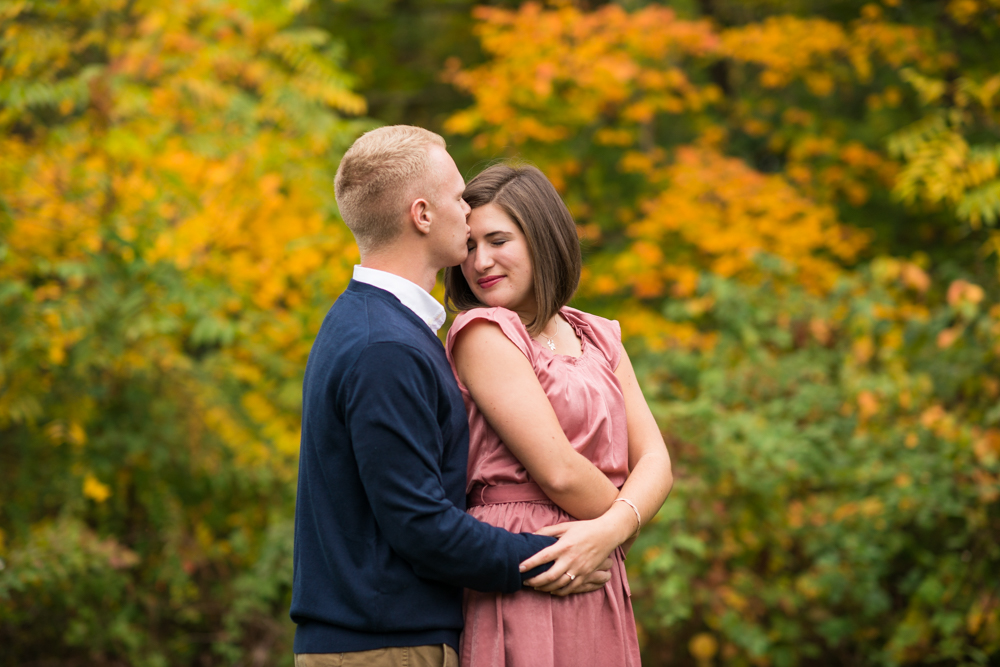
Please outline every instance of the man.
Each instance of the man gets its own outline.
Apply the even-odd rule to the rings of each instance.
[[[362,254],[352,282],[327,314],[311,352],[305,375],[302,438],[296,515],[292,618],[298,625],[294,646],[296,667],[339,665],[457,665],[457,646],[462,624],[462,586],[484,591],[513,592],[547,566],[521,574],[518,564],[555,541],[548,536],[513,534],[477,521],[464,512],[469,429],[464,404],[436,331],[445,321],[444,309],[430,294],[440,269],[461,263],[467,254],[469,208],[462,198],[464,183],[440,136],[419,128],[392,125],[365,134],[346,152],[334,185],[341,214],[354,235]],[[607,580],[607,573],[597,572],[591,590]]]

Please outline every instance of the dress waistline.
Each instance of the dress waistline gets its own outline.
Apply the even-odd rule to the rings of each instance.
[[[467,496],[467,507],[473,507],[487,505],[518,502],[548,503],[553,504],[538,485],[533,482],[516,484],[492,485],[484,485],[478,484],[473,487]]]

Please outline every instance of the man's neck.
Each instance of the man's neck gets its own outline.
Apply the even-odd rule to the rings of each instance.
[[[423,266],[409,257],[400,257],[389,254],[363,255],[360,264],[364,267],[390,273],[411,281],[429,293],[434,289],[438,271],[432,267]]]

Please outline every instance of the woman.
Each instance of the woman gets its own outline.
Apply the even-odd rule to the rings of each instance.
[[[447,350],[466,402],[470,423],[469,512],[480,520],[511,530],[559,536],[559,542],[526,561],[525,569],[555,559],[550,570],[527,583],[536,587],[508,595],[467,592],[460,663],[465,667],[551,667],[587,665],[639,665],[639,652],[623,559],[641,524],[657,512],[672,484],[669,456],[621,344],[619,324],[566,307],[578,284],[581,262],[575,223],[550,182],[534,167],[495,165],[468,184],[464,196],[471,209],[468,259],[446,273],[446,300],[460,312],[448,335]],[[612,559],[611,580],[594,592],[571,595],[588,587],[585,577],[610,555]]]

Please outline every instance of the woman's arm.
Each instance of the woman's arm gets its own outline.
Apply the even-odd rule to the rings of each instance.
[[[630,546],[637,529],[635,513],[626,502],[613,502],[611,508],[595,520],[561,524],[542,529],[537,533],[558,536],[560,540],[522,563],[522,572],[554,559],[553,567],[545,573],[524,583],[539,590],[563,595],[575,592],[582,584],[580,576],[567,584],[566,573],[589,572],[618,545]],[[671,461],[661,434],[638,384],[630,359],[623,348],[620,364],[615,372],[623,389],[627,419],[630,474],[617,497],[629,499],[637,506],[644,525],[657,512],[665,500],[673,484]]]
[[[619,490],[596,466],[574,449],[566,437],[529,361],[495,324],[484,321],[472,322],[458,334],[452,349],[458,375],[479,409],[507,447],[551,500],[569,514],[579,519],[591,519],[602,516],[614,502]]]
[[[619,498],[627,498],[636,504],[644,524],[657,513],[669,494],[673,484],[671,460],[661,433],[642,393],[629,357],[623,348],[619,365],[615,372],[621,384],[625,397],[628,427],[630,474],[618,495]],[[623,546],[630,547],[634,539],[630,539]]]

